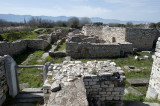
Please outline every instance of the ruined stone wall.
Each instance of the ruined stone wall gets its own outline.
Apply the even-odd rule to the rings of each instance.
[[[103,27],[102,31],[102,35],[100,36],[103,40],[111,42],[111,43],[114,42],[120,43],[125,42],[125,33],[126,29],[121,27],[112,27],[106,26],[104,27]]]
[[[133,47],[138,49],[139,51],[146,50],[152,50],[153,47],[152,47],[157,40],[158,37],[160,37],[160,33],[157,29],[153,29],[149,28],[148,29],[136,28],[131,28],[115,27],[111,27],[102,25],[98,26],[92,25],[87,25],[83,27],[82,31],[86,36],[90,36],[92,35],[97,36],[102,39],[106,41],[107,42],[111,43],[115,42],[119,43],[128,42],[133,43]]]
[[[102,35],[102,31],[103,27],[102,25],[98,26],[99,25],[85,25],[87,26],[83,26],[82,31],[84,34],[85,35],[90,36],[94,35],[97,36],[101,36]]]
[[[67,34],[68,36],[69,30],[70,29],[56,29],[55,31],[51,33],[52,42],[56,42],[58,40],[66,37]]]
[[[55,103],[56,101],[56,95],[64,90],[65,86],[69,86],[69,85],[73,84],[76,79],[81,79],[82,77],[85,86],[87,98],[89,103],[94,105],[97,106],[97,103],[101,106],[104,102],[117,101],[121,102],[123,100],[123,96],[125,87],[125,74],[123,70],[119,67],[116,67],[116,63],[112,62],[108,60],[109,61],[88,61],[87,63],[83,63],[80,61],[63,61],[63,63],[59,64],[51,64],[48,68],[47,78],[46,79],[43,86],[44,100],[44,101],[46,105],[49,101],[51,103]],[[61,95],[61,98],[65,98],[65,95],[63,92],[64,95]]]
[[[49,41],[41,39],[36,39],[34,40],[21,40],[13,42],[0,42],[0,56],[7,55],[12,55],[12,56],[21,54],[23,52],[28,48],[31,49],[40,50],[44,50],[50,43],[50,39],[48,39]]]
[[[113,44],[97,43],[85,43],[81,42],[83,43],[66,42],[66,55],[69,56],[73,57],[74,58],[97,58],[112,57],[119,57],[120,55],[120,48],[121,48],[119,44]]]
[[[0,55],[0,106],[1,106],[4,101],[5,101],[6,97],[6,93],[8,90],[6,76],[5,65],[4,61],[4,57],[1,57]]]
[[[149,85],[148,90],[146,96],[146,98],[155,99],[156,99],[160,100],[160,37],[157,42],[156,48],[156,52],[154,56],[153,61],[152,71],[150,77]]]
[[[124,75],[124,73],[122,70],[123,74],[120,75],[119,73],[104,73],[100,75],[92,75],[84,76],[83,80],[85,85],[87,96],[88,98],[92,100],[93,99],[99,101],[113,101],[111,100],[119,101],[123,100],[124,88],[125,88],[124,77],[123,79]]]
[[[133,51],[133,44],[128,42],[123,42],[125,43],[120,43],[121,49],[119,49],[125,53],[132,53]]]
[[[42,50],[43,50],[50,44],[46,41],[41,39],[38,39],[34,40],[24,40],[27,42],[27,46],[29,49]]]
[[[27,46],[27,42],[23,40],[18,40],[20,41],[10,42],[0,42],[0,56],[7,55],[7,54],[12,55],[16,55],[20,54],[24,51],[26,50]]]
[[[34,40],[21,40],[13,42],[0,42],[0,56],[7,55],[12,55],[12,56],[14,55],[18,55],[25,51],[27,48],[32,49],[39,50],[43,50],[50,44],[46,41],[41,39],[38,39]]]
[[[153,42],[154,41],[157,34],[157,30],[155,29],[142,29],[130,28],[126,28],[126,35],[125,39],[128,43],[129,42],[133,43],[133,47],[136,48],[141,51],[142,50],[152,50]]]

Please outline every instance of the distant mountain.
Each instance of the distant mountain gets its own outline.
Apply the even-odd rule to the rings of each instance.
[[[24,22],[24,20],[29,21],[33,16],[31,15],[21,15],[7,14],[0,14],[0,19],[1,19],[11,22]],[[152,22],[144,21],[124,21],[113,19],[105,19],[97,17],[93,17],[91,18],[90,18],[92,22],[103,22],[104,24],[113,23],[117,23],[124,24],[128,22],[132,22],[134,24],[141,24],[150,23]],[[55,17],[51,16],[34,16],[37,17],[42,19],[46,19],[54,21],[66,21],[70,18],[72,17],[60,16]],[[82,17],[79,17],[80,20]]]

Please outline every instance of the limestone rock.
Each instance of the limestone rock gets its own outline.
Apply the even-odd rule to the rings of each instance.
[[[56,81],[52,83],[54,84],[51,85],[51,90],[52,92],[56,92],[60,90],[61,88],[61,86],[59,82]]]

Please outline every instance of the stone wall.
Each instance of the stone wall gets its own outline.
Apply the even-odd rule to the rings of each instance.
[[[85,86],[88,98],[91,100],[102,101],[111,101],[113,100],[118,101],[122,101],[123,99],[123,97],[125,85],[123,77],[123,74],[122,76],[118,73],[104,73],[100,75],[96,75],[84,76],[84,79],[83,79]]]
[[[10,42],[0,42],[0,56],[7,55],[7,54],[12,55],[16,55],[20,54],[24,51],[26,50],[27,46],[27,42],[23,40],[18,40],[20,41]]]
[[[133,49],[133,47],[132,43],[127,42],[119,43],[105,43],[105,41],[97,38],[95,37],[88,37],[90,36],[83,37],[84,35],[79,36],[75,35],[76,36],[69,37],[66,41],[66,54],[67,56],[71,56],[73,58],[98,58],[113,57],[117,57],[124,56],[124,53],[132,53]]]
[[[1,106],[4,101],[5,101],[6,97],[6,93],[8,90],[7,82],[6,78],[6,74],[5,67],[4,57],[1,57],[0,55],[0,106]]]
[[[87,24],[89,25],[85,25],[82,29],[82,33],[83,31],[84,35],[90,36],[94,35],[97,36],[101,36],[102,35],[102,31],[103,27],[102,25],[93,25]]]
[[[134,48],[138,48],[138,50],[152,50],[153,42],[155,39],[157,35],[157,30],[155,29],[142,29],[130,28],[126,28],[126,35],[125,40],[128,42],[133,43]]]
[[[32,49],[39,50],[43,50],[50,44],[48,42],[42,39],[38,39],[34,40],[25,40],[27,43],[27,48]]]
[[[111,43],[114,42],[120,43],[125,42],[125,35],[126,31],[125,33],[126,29],[122,27],[112,27],[106,26],[104,27],[103,27],[102,31],[102,35],[100,36],[103,40],[111,42]]]
[[[7,55],[18,55],[25,51],[25,50],[29,48],[30,49],[40,50],[44,50],[49,44],[58,40],[59,39],[66,37],[67,33],[68,35],[69,30],[67,29],[62,29],[64,30],[58,29],[56,31],[50,34],[41,35],[37,38],[39,39],[29,40],[21,40],[13,42],[0,42],[0,56]]]
[[[7,55],[12,55],[12,56],[14,55],[18,55],[25,51],[27,48],[32,49],[39,50],[43,50],[50,44],[46,41],[41,39],[38,39],[34,40],[21,40],[13,42],[0,42],[0,56]]]
[[[156,99],[160,100],[160,37],[157,42],[156,48],[156,52],[154,56],[152,57],[154,57],[153,60],[152,72],[151,72],[149,84],[148,90],[146,96],[146,98],[155,99]]]
[[[66,42],[66,54],[67,56],[71,56],[73,58],[97,58],[112,57],[119,57],[120,55],[120,45],[118,44],[113,44],[97,43],[82,43],[84,42],[80,43],[70,42]]]
[[[133,43],[133,47],[138,49],[139,51],[146,50],[152,50],[154,44],[160,36],[160,32],[156,29],[152,29],[150,28],[146,29],[138,28],[130,28],[116,27],[112,27],[101,25],[100,26],[94,25],[85,25],[82,30],[82,33],[83,31],[84,35],[89,36],[94,35],[92,36],[97,36],[102,39],[106,41],[107,42],[111,43],[115,42],[119,43],[128,42]]]

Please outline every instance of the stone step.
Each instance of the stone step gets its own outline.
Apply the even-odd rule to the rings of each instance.
[[[145,86],[149,84],[149,78],[142,78],[140,79],[127,79],[128,82],[133,86]]]
[[[16,103],[12,105],[9,106],[38,106],[36,104],[32,103]]]
[[[14,103],[31,103],[41,101],[43,101],[43,98],[34,98],[30,99],[16,99],[15,98]]]
[[[125,94],[131,93],[135,95],[135,96],[139,96],[144,95],[142,93],[131,87],[127,87],[129,88],[125,88]]]
[[[39,98],[43,98],[43,93],[21,93],[17,95],[16,98],[17,99],[26,99]]]
[[[20,93],[43,93],[43,92],[42,88],[27,88],[23,89]]]

